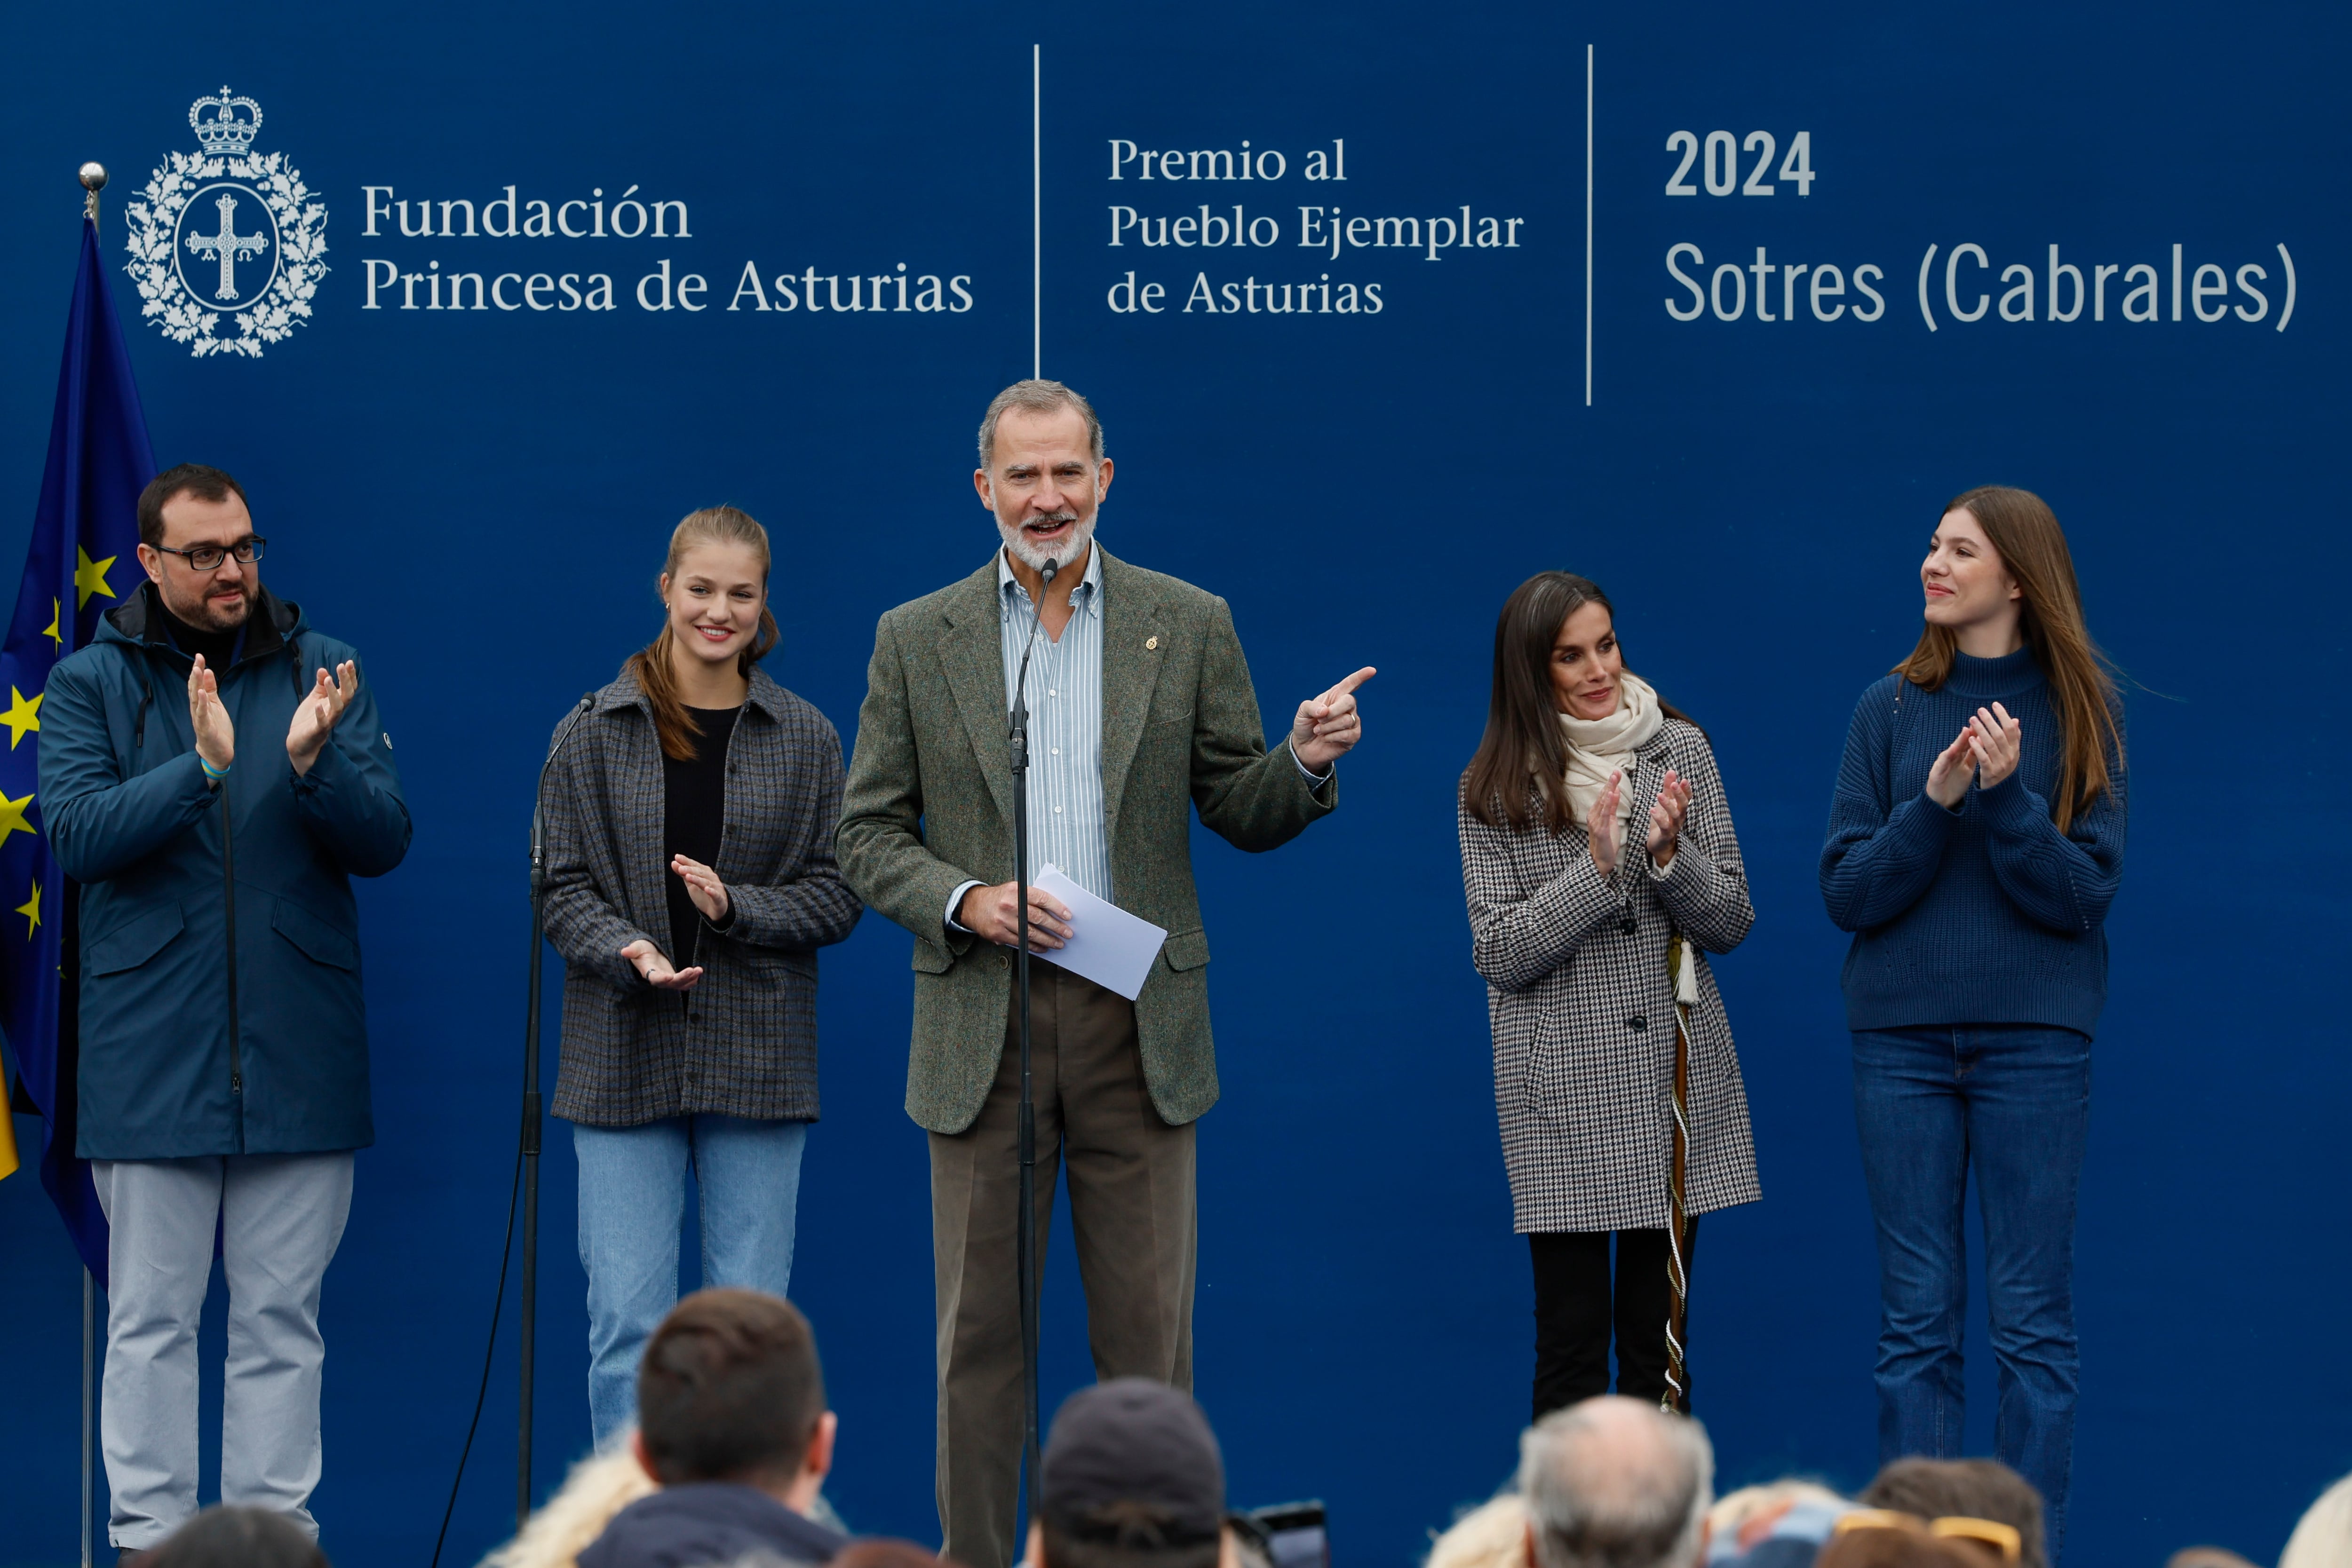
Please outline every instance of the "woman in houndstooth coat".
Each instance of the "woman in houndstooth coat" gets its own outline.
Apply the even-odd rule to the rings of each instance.
[[[1625,667],[1610,601],[1591,581],[1563,572],[1543,572],[1517,589],[1498,618],[1489,723],[1460,795],[1459,831],[1475,966],[1488,983],[1498,1117],[1517,1231],[1528,1235],[1536,1285],[1535,1416],[1607,1391],[1613,1326],[1620,1395],[1657,1401],[1667,1392],[1668,1231],[1678,1005],[1688,1038],[1685,1269],[1696,1216],[1759,1197],[1744,1088],[1725,1011],[1706,954],[1727,952],[1746,936],[1754,916],[1721,780],[1705,734]]]

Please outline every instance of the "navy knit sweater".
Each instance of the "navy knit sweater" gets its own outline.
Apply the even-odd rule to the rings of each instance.
[[[2111,786],[2061,834],[2049,809],[2061,751],[2059,719],[2048,685],[2028,650],[1993,660],[1958,655],[1952,676],[1935,693],[1891,675],[1873,685],[1856,707],[1838,779],[1819,876],[1832,921],[1855,935],[1842,974],[1851,1030],[1969,1023],[2040,1024],[2093,1033],[2105,998],[2106,950],[2103,921],[2119,883],[2126,832],[2126,779],[2118,759],[2109,758]],[[1958,810],[1947,810],[1923,792],[1931,765],[1977,710],[1999,701],[2021,726],[2021,760],[2011,777],[1990,790],[1973,783]]]

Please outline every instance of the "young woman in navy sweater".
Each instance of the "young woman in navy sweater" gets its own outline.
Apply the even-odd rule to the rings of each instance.
[[[2043,1492],[2052,1561],[2063,1542],[2079,1366],[2070,1286],[2076,1198],[2087,1124],[2092,1036],[2106,994],[2105,915],[2119,883],[2126,821],[2120,701],[2085,630],[2072,559],[2055,515],[2031,492],[1991,486],[1966,492],[1947,506],[1922,568],[1926,627],[1912,654],[1864,695],[1853,718],[1820,868],[1831,918],[1854,936],[1842,977],[1853,1042],[1856,1114],[1881,1261],[1882,1327],[1876,1361],[1881,1458],[1958,1456],[1963,1430],[1962,1343],[1967,1272],[1962,1200],[1973,1169],[1984,1228],[1991,1342],[1998,1364],[1997,1454]]]

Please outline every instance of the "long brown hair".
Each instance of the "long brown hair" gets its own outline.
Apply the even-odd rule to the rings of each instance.
[[[2023,489],[1989,485],[1971,489],[1949,500],[1939,516],[1963,509],[1978,521],[2003,568],[2021,589],[2020,634],[2053,694],[2062,728],[2061,760],[2052,806],[2053,821],[2062,831],[2110,785],[2110,765],[2121,766],[2125,747],[2116,719],[2117,686],[2086,630],[2074,567],[2059,521],[2043,499]],[[1914,650],[1893,672],[1927,691],[1937,691],[1950,677],[1958,653],[1957,636],[1948,629],[1929,623]]]
[[[666,609],[663,629],[652,644],[627,659],[623,671],[634,677],[650,703],[659,744],[667,756],[680,762],[695,760],[698,754],[694,741],[703,733],[678,694],[670,662],[673,638]],[[662,576],[674,578],[686,552],[706,542],[747,546],[760,561],[763,588],[772,562],[767,535],[760,524],[737,507],[723,506],[692,511],[678,523],[672,535]],[[780,639],[780,629],[764,601],[751,645],[738,655],[739,671],[748,679],[754,664],[772,650]]]
[[[1615,612],[1609,597],[1591,580],[1565,571],[1547,570],[1528,579],[1507,600],[1496,622],[1489,714],[1482,740],[1465,772],[1463,788],[1467,809],[1483,823],[1517,831],[1536,826],[1535,799],[1540,799],[1543,824],[1555,834],[1573,822],[1565,786],[1568,750],[1549,669],[1553,647],[1565,620],[1589,603],[1598,603],[1609,615],[1613,632]],[[1660,697],[1664,715],[1690,723],[1687,716]]]

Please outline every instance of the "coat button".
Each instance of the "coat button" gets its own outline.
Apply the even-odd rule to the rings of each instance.
[[[1638,923],[1633,917],[1628,917],[1622,922],[1620,928],[1622,934],[1630,936],[1636,934],[1638,927]]]
[[[1641,1031],[1645,1030],[1648,1022],[1643,1015],[1633,1015],[1625,1020],[1626,1029],[1633,1031]]]

